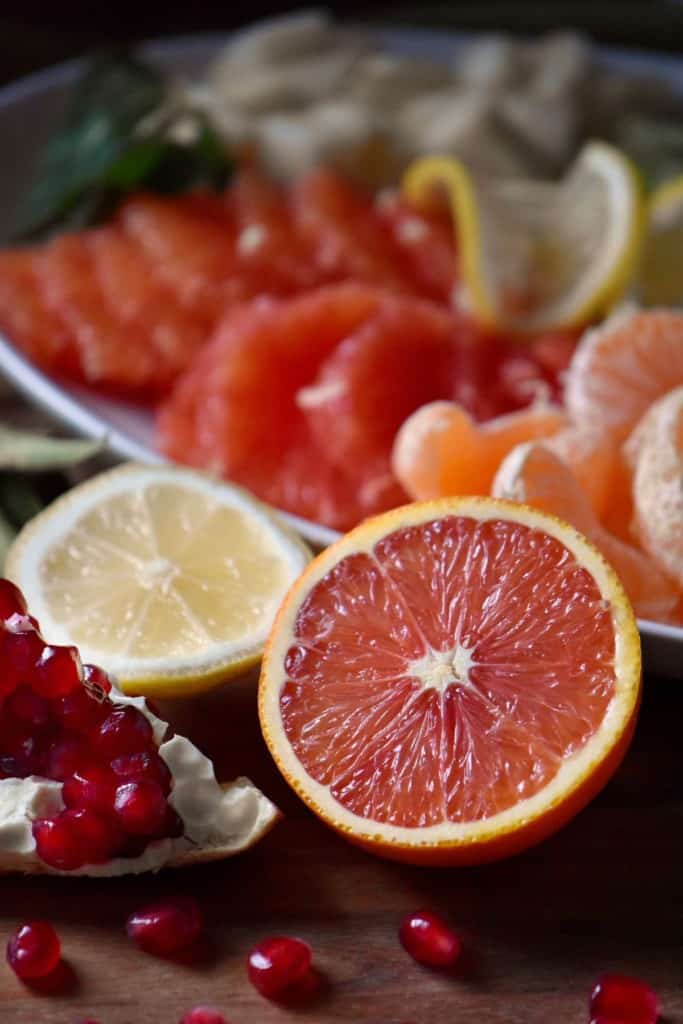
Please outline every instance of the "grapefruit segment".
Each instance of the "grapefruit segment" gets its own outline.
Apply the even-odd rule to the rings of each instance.
[[[526,503],[545,512],[562,517],[592,540],[619,575],[626,591],[638,615],[644,618],[659,620],[666,618],[678,600],[678,590],[665,575],[658,571],[646,554],[609,533],[595,518],[588,499],[569,468],[543,444],[530,442],[519,446],[510,453],[500,466],[491,490],[495,496]]]
[[[596,550],[568,525],[528,508],[492,499],[456,498],[406,506],[365,522],[320,555],[294,585],[281,608],[268,641],[259,688],[259,709],[264,738],[286,779],[320,818],[351,840],[382,856],[418,863],[478,863],[515,852],[548,835],[576,812],[605,782],[622,757],[634,725],[640,689],[640,650],[635,620],[619,581]]]

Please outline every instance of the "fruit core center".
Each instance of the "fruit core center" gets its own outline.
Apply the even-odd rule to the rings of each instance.
[[[410,675],[419,679],[425,689],[435,689],[442,693],[451,685],[468,687],[472,685],[470,679],[469,670],[475,664],[472,654],[472,649],[461,643],[456,643],[454,647],[445,651],[439,651],[431,650],[420,658],[412,662],[409,671]]]
[[[138,571],[138,576],[141,586],[147,589],[158,589],[163,592],[168,588],[175,578],[178,573],[177,568],[169,559],[162,557],[143,562]]]

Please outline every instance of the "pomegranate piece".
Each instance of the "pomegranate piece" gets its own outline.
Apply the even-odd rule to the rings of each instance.
[[[18,587],[9,580],[2,578],[0,581],[0,620],[4,621],[10,618],[13,614],[26,615],[27,607],[24,597]]]
[[[54,929],[47,922],[35,921],[21,925],[8,942],[6,956],[8,964],[20,979],[28,981],[45,977],[55,969],[61,959],[61,950],[60,941]]]
[[[165,795],[159,784],[148,779],[123,783],[116,788],[114,800],[114,811],[122,828],[129,834],[135,836],[157,836],[162,830],[166,820],[167,805]]]
[[[79,688],[82,683],[82,668],[77,648],[69,646],[45,646],[38,662],[32,680],[32,686],[37,692],[46,697],[61,697]]]
[[[109,713],[112,705],[107,701],[97,701],[84,686],[77,689],[51,702],[52,713],[58,725],[66,731],[77,733],[84,732],[99,725]]]
[[[109,769],[95,763],[78,769],[63,783],[62,796],[67,808],[89,809],[111,814],[113,809],[116,784],[115,776]]]
[[[591,1017],[599,1021],[604,1018],[610,1024],[655,1024],[659,1016],[659,1000],[655,991],[647,984],[635,978],[618,974],[603,974],[598,980],[591,993],[589,1007]]]
[[[59,870],[70,871],[78,869],[86,863],[86,852],[83,846],[82,837],[76,823],[70,818],[68,810],[52,818],[37,819],[33,822],[32,831],[38,856],[48,865]]]
[[[201,911],[196,901],[190,897],[179,896],[147,907],[131,915],[128,919],[126,929],[128,935],[141,950],[156,956],[171,956],[189,947],[198,939],[203,927]]]
[[[191,1010],[181,1018],[179,1024],[228,1024],[224,1016],[214,1009],[206,1006],[198,1006]]]
[[[86,742],[79,736],[66,734],[56,739],[52,744],[48,752],[45,773],[47,778],[63,782],[81,768],[88,766],[92,763],[93,757]]]
[[[3,710],[3,716],[9,716],[13,719],[30,727],[35,731],[41,730],[48,725],[50,718],[50,705],[46,699],[33,691],[29,686],[23,685],[17,688],[6,701]]]
[[[154,740],[152,727],[149,721],[139,709],[132,705],[113,708],[95,731],[93,738],[93,745],[98,752],[99,756],[108,760],[124,755],[136,753],[154,749]]]
[[[434,967],[451,967],[458,961],[462,947],[461,940],[441,916],[429,910],[419,910],[405,916],[400,926],[399,937],[403,947],[417,962]]]
[[[45,646],[39,631],[38,623],[29,615],[15,613],[2,623],[0,634],[0,658],[3,668],[0,678],[0,697],[12,693],[18,685],[33,676],[36,664],[40,657]]]
[[[169,768],[157,753],[144,753],[124,755],[113,760],[111,766],[114,773],[119,777],[128,781],[135,781],[141,779],[148,779],[159,784],[166,795],[170,792],[172,784],[172,776]]]
[[[287,937],[270,937],[257,944],[248,955],[247,970],[249,980],[259,993],[268,999],[276,1000],[283,996],[290,990],[305,980],[310,971],[312,956],[310,946],[300,939]]]
[[[109,817],[88,809],[69,809],[61,813],[61,817],[69,821],[81,844],[81,852],[85,863],[92,864],[100,864],[118,855],[124,844],[124,837],[116,822]]]
[[[89,664],[83,664],[83,678],[86,689],[100,701],[111,692],[112,684],[108,674],[102,669],[95,665]]]

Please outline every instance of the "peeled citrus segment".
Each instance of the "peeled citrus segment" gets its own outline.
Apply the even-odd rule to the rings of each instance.
[[[586,145],[561,183],[487,178],[475,174],[459,161],[449,157],[426,157],[409,166],[402,183],[406,197],[417,204],[428,202],[436,189],[445,189],[457,228],[461,271],[468,303],[481,320],[512,330],[528,332],[585,323],[615,302],[628,285],[639,252],[642,229],[642,202],[635,170],[626,156],[606,144],[595,142]]]
[[[669,574],[683,589],[683,386],[676,389],[652,405],[626,444],[625,449],[634,469],[633,489],[636,518],[636,531],[643,546],[660,568]]]
[[[589,431],[574,427],[568,428],[544,440],[544,445],[560,458],[570,469],[589,500],[594,513],[608,530],[624,540],[629,540],[632,514],[631,473],[619,446],[609,434]]]
[[[683,265],[681,259],[683,248],[683,175],[663,184],[652,194],[648,207],[647,233],[640,264],[636,291],[639,301],[648,306],[683,306]]]
[[[420,500],[459,494],[487,494],[499,463],[508,451],[522,441],[550,436],[565,427],[567,422],[561,409],[548,405],[540,405],[493,419],[481,425],[477,424],[460,405],[449,402],[432,402],[421,407],[405,421],[395,439],[392,458],[393,471],[411,497]]]
[[[263,506],[241,489],[177,467],[129,465],[99,475],[72,490],[37,516],[19,535],[7,556],[6,573],[21,587],[47,635],[56,642],[77,645],[86,660],[100,664],[117,676],[124,692],[178,697],[214,686],[257,661],[280,600],[310,558],[308,549]]]
[[[652,402],[674,388],[683,384],[683,313],[664,309],[648,311],[631,311],[612,317],[601,326],[586,333],[579,344],[567,374],[565,393],[566,404],[573,421],[584,429],[607,433],[617,441],[624,441]]]
[[[267,644],[259,688],[259,710],[264,737],[283,775],[313,811],[344,836],[378,854],[417,863],[475,863],[511,854],[545,837],[578,811],[602,786],[620,761],[633,730],[640,689],[640,651],[635,619],[620,583],[596,549],[566,524],[523,506],[486,498],[453,498],[406,506],[365,522],[320,555],[291,589],[280,611]]]
[[[657,620],[665,619],[678,600],[678,589],[653,566],[650,558],[637,548],[623,542],[606,531],[595,517],[588,499],[569,468],[543,444],[531,442],[515,448],[501,464],[493,484],[492,493],[497,497],[525,503],[546,513],[559,516],[588,537],[602,553],[618,574],[636,612],[640,617]]]

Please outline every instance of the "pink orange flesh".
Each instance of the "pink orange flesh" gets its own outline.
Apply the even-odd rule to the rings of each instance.
[[[293,641],[286,653],[279,705],[284,731],[297,759],[311,778],[326,787],[340,806],[368,821],[415,829],[447,823],[479,823],[538,793],[555,778],[564,760],[581,750],[598,730],[615,693],[615,630],[611,610],[590,573],[558,539],[519,522],[452,515],[389,532],[369,550],[344,557],[314,585],[296,613]]]

